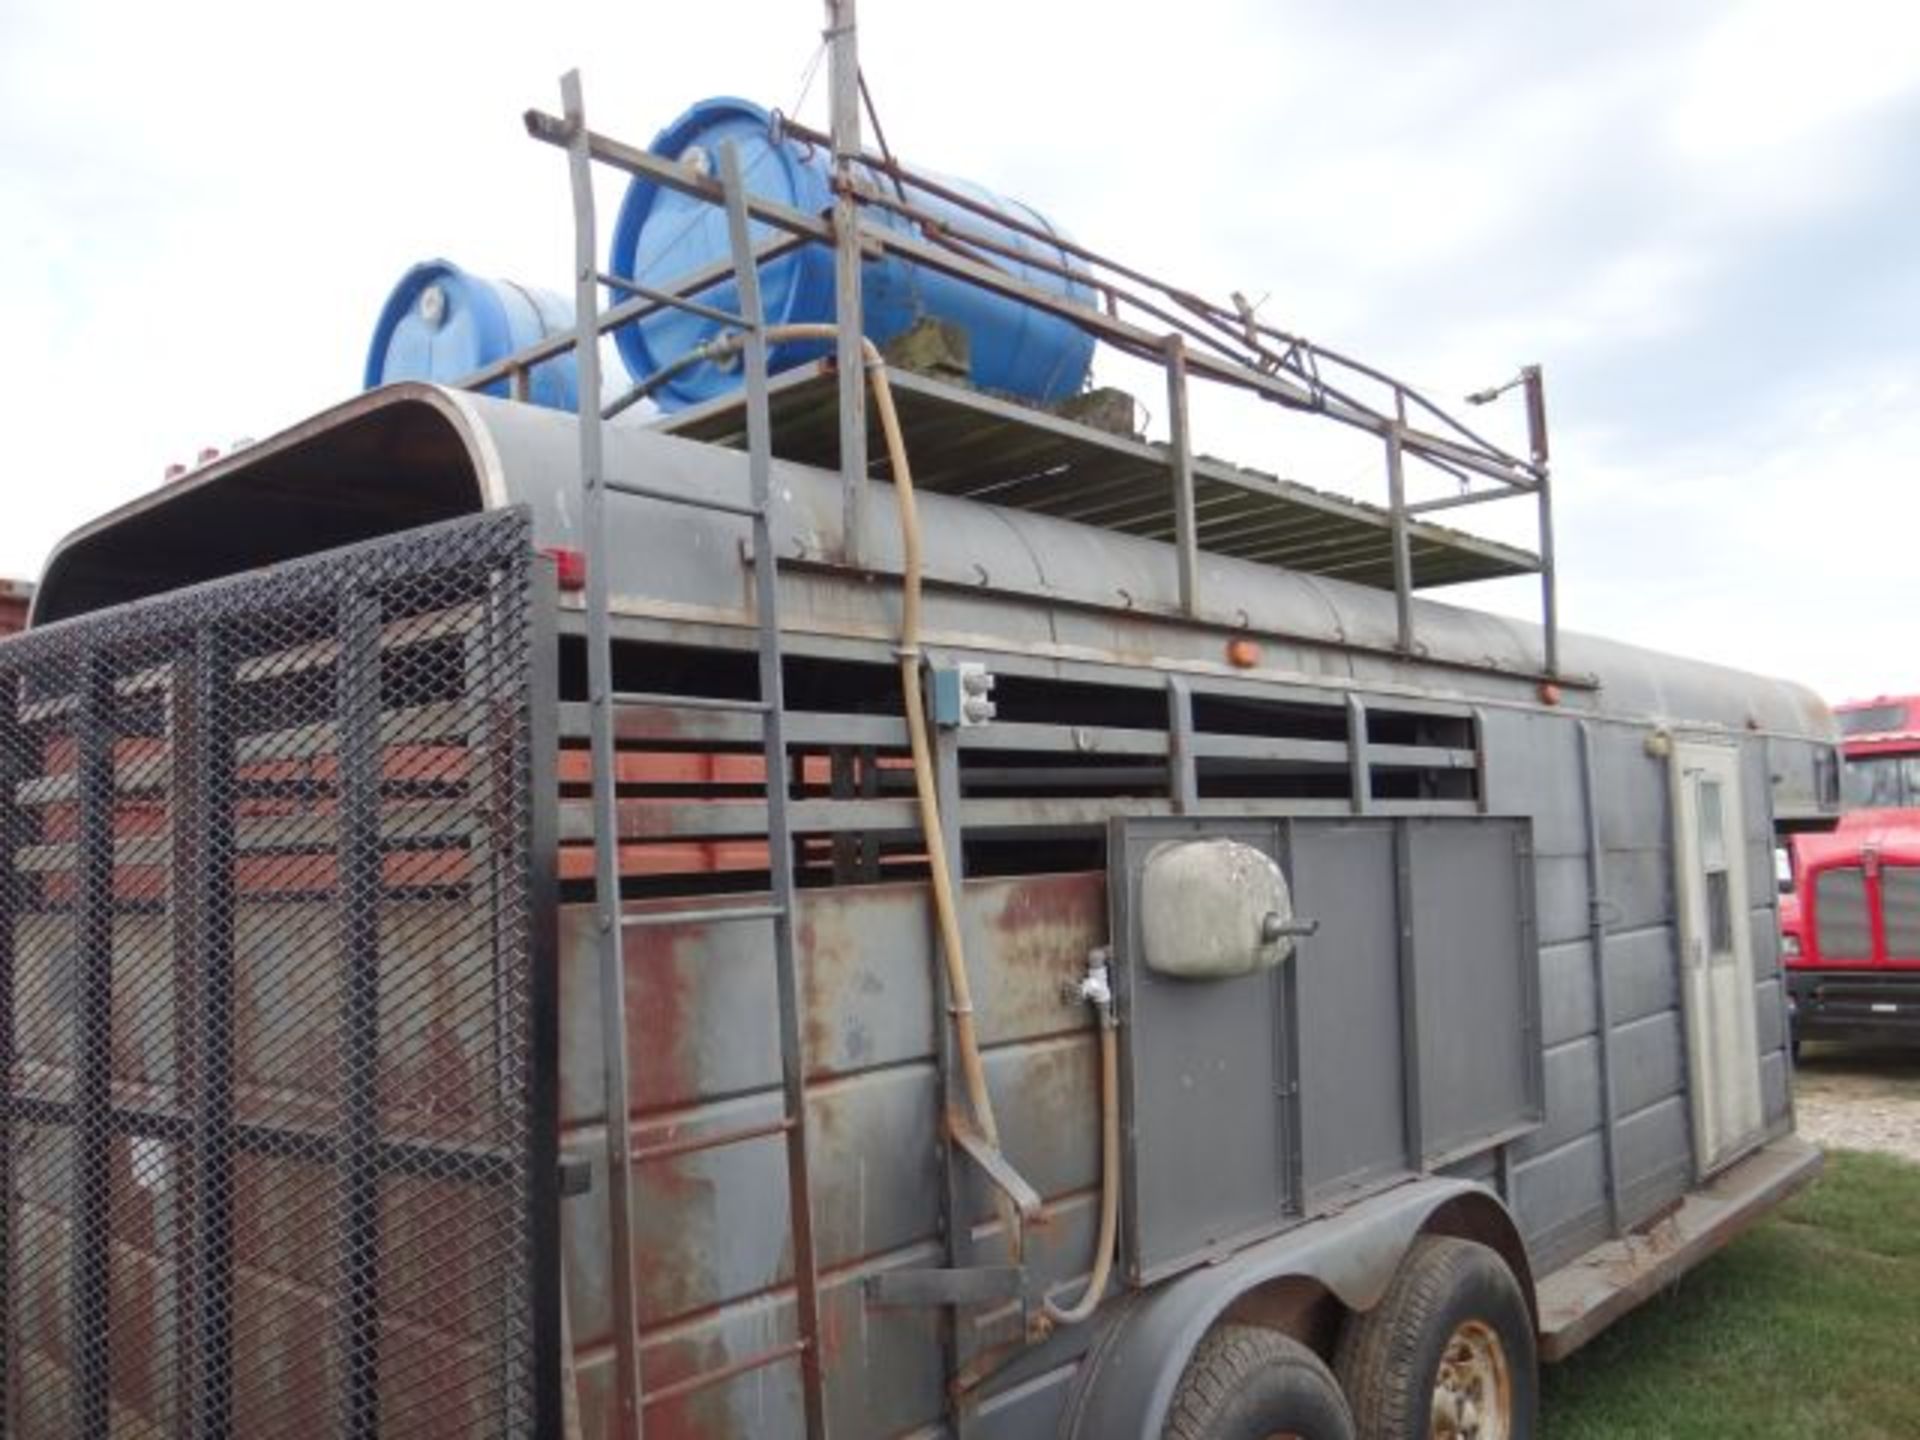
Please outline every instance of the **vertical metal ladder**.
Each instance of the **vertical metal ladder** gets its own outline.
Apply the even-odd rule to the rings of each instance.
[[[739,159],[732,144],[721,146],[720,169],[740,309],[723,319],[742,334],[750,486],[748,503],[669,492],[605,473],[601,402],[599,286],[604,283],[665,299],[597,273],[591,142],[577,71],[561,81],[575,225],[576,321],[586,626],[595,854],[594,878],[608,1125],[609,1255],[616,1370],[616,1420],[622,1435],[640,1440],[647,1407],[791,1358],[800,1364],[807,1435],[813,1440],[827,1437],[809,1164],[803,1044],[794,924],[794,856],[788,809],[790,777],[785,737],[777,562],[771,531],[771,457],[767,378],[767,338]],[[645,1394],[642,1383],[633,1278],[632,1173],[634,1163],[773,1136],[785,1135],[797,1334],[795,1340]],[[783,1113],[779,1121],[634,1151],[630,1127],[623,934],[628,927],[770,921],[777,980]],[[757,715],[763,733],[771,897],[767,903],[624,916],[621,905],[614,710],[618,704],[678,705]],[[751,520],[759,696],[751,701],[616,692],[613,679],[604,517],[607,493],[744,517]],[[664,370],[636,389],[642,394],[672,373]],[[685,301],[685,308],[713,318],[714,308]]]

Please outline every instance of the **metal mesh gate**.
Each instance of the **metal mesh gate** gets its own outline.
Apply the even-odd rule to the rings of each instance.
[[[542,1427],[553,1359],[551,1219],[551,970],[534,867],[536,606],[526,517],[511,511],[433,528],[40,630],[0,645],[0,1023],[1,1431],[10,1436],[523,1434]]]

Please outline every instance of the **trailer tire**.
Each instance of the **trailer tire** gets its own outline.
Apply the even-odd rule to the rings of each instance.
[[[1475,1435],[1487,1440],[1533,1440],[1539,1388],[1532,1317],[1517,1280],[1496,1252],[1482,1245],[1451,1237],[1426,1236],[1417,1241],[1400,1265],[1380,1305],[1347,1321],[1337,1347],[1335,1369],[1354,1412],[1358,1440],[1404,1440],[1446,1433]]]
[[[1280,1332],[1256,1326],[1228,1323],[1217,1325],[1196,1348],[1183,1373],[1163,1431],[1164,1440],[1348,1440],[1356,1435],[1351,1413],[1330,1370],[1310,1349]]]

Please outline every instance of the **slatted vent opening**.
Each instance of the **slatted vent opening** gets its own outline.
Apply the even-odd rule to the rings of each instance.
[[[1015,874],[1102,864],[1105,821],[1115,813],[1165,813],[1175,789],[1172,696],[1162,687],[1102,684],[999,671],[994,723],[958,732],[960,789],[969,874]],[[615,647],[617,691],[692,698],[693,704],[623,705],[618,723],[623,875],[631,896],[756,889],[765,883],[764,777],[757,716],[699,707],[699,700],[744,701],[755,695],[752,658],[739,652],[630,642]],[[1459,814],[1478,805],[1480,780],[1477,727],[1471,712],[1390,701],[1358,709],[1336,692],[1231,693],[1195,681],[1189,687],[1197,804],[1338,814],[1382,805]],[[856,884],[923,875],[926,863],[895,667],[790,655],[785,676],[799,883]],[[562,691],[568,702],[561,753],[563,877],[573,898],[584,898],[593,869],[583,653],[577,642],[563,647]],[[1364,763],[1355,764],[1355,723]]]

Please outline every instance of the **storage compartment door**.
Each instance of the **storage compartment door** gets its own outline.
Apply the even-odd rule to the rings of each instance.
[[[1703,741],[1675,741],[1671,758],[1680,957],[1687,1026],[1696,1168],[1704,1175],[1723,1168],[1760,1142],[1763,1122],[1757,1043],[1753,963],[1748,918],[1750,885],[1746,870],[1739,756],[1734,746]]]

